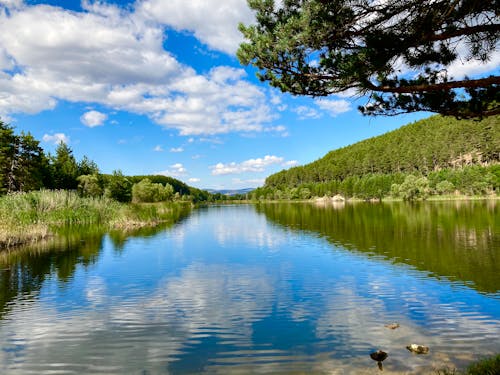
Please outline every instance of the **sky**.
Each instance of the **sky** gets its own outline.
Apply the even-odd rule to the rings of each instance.
[[[96,162],[104,174],[120,169],[126,175],[163,174],[177,178],[195,187],[207,189],[236,189],[262,186],[266,177],[283,169],[312,162],[330,151],[389,131],[427,116],[428,112],[389,117],[363,117],[356,108],[367,103],[367,98],[343,94],[322,98],[296,97],[283,93],[256,79],[256,68],[241,65],[236,57],[236,50],[243,39],[237,28],[239,22],[252,23],[255,18],[244,0],[109,0],[105,1],[75,0],[0,0],[0,118],[20,131],[31,132],[46,151],[53,153],[59,142],[68,143],[78,160],[85,155]],[[455,73],[476,75],[500,69],[500,55],[496,52],[486,64],[459,64],[453,68]]]

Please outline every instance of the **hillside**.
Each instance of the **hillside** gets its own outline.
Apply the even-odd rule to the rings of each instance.
[[[494,116],[481,121],[459,120],[447,117],[435,116],[407,125],[383,135],[371,138],[346,147],[329,152],[324,157],[309,164],[282,171],[268,177],[265,183],[265,187],[296,186],[307,183],[327,182],[334,180],[343,180],[348,177],[361,177],[368,174],[419,173],[426,175],[430,172],[445,168],[453,168],[474,164],[484,165],[498,163],[500,159],[500,116]]]

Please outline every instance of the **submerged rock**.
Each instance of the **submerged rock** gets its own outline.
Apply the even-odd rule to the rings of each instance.
[[[429,351],[429,347],[422,345],[415,344],[411,344],[406,347],[409,351],[419,354],[427,354]]]

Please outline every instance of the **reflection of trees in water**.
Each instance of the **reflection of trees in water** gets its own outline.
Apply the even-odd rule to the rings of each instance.
[[[99,257],[105,232],[104,228],[96,226],[86,227],[81,226],[75,227],[68,226],[57,230],[57,236],[48,241],[17,249],[0,252],[0,319],[2,318],[9,303],[20,296],[28,298],[40,289],[46,279],[54,275],[62,282],[70,281],[78,265],[87,267],[96,263]],[[110,231],[109,236],[113,243],[116,251],[121,251],[128,237],[148,237],[168,228],[188,217],[190,210],[189,206],[173,210],[172,220],[153,227],[147,227],[124,231]]]
[[[346,204],[339,209],[327,205],[299,204],[263,204],[257,206],[257,210],[273,221],[287,227],[315,232],[327,238],[330,242],[348,249],[381,256],[396,262],[402,262],[413,266],[420,270],[429,271],[438,276],[442,276],[468,283],[473,282],[473,287],[482,292],[494,293],[500,290],[500,249],[499,206],[493,202],[423,202],[411,204],[397,202],[390,204]]]
[[[98,259],[104,233],[100,228],[89,228],[77,230],[61,229],[60,235],[45,243],[12,251],[0,253],[0,317],[2,317],[9,302],[21,296],[29,297],[39,290],[46,279],[52,275],[56,275],[59,280],[66,282],[70,280],[78,265],[86,267],[95,263]]]

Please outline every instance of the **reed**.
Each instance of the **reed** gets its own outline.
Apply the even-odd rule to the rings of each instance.
[[[104,197],[81,197],[75,191],[58,190],[54,191],[48,190],[42,190],[23,193],[9,194],[0,198],[0,248],[37,241],[51,235],[55,227],[79,225],[92,225],[97,224],[107,228],[131,228],[157,224],[171,219],[175,204],[169,203],[147,204],[123,204]]]

